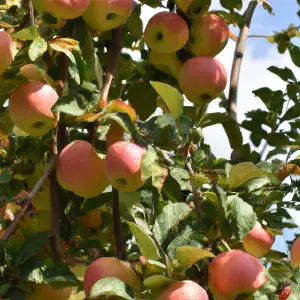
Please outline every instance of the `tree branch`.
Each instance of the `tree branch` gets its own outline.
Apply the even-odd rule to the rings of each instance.
[[[252,18],[256,7],[258,3],[257,0],[251,0],[247,9],[244,15],[244,19],[245,23],[243,28],[241,29],[238,40],[236,46],[234,58],[232,67],[230,84],[230,88],[228,101],[227,106],[227,113],[235,120],[237,120],[237,104],[238,86],[241,67],[245,47]]]
[[[41,177],[27,197],[22,208],[15,217],[14,219],[5,231],[6,232],[2,235],[1,239],[6,240],[10,239],[9,238],[15,230],[19,221],[23,215],[24,215],[28,208],[31,204],[33,199],[41,188],[44,182],[49,176],[51,174],[54,167],[57,161],[58,156],[52,156],[49,161],[42,176]]]
[[[29,21],[29,25],[32,26],[34,25],[35,21],[34,10],[32,2],[32,0],[28,0],[28,7]]]
[[[112,51],[110,56],[108,68],[105,82],[102,91],[99,103],[100,108],[104,108],[107,104],[108,96],[111,84],[117,68],[118,61],[122,48],[122,37],[124,25],[121,25],[121,26],[117,28],[112,31]]]

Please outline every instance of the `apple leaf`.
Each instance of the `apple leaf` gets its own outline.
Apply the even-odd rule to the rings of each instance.
[[[110,295],[118,297],[121,299],[129,300],[133,300],[134,298],[134,294],[131,288],[126,284],[120,280],[114,277],[107,277],[109,278],[104,278],[96,282],[93,286],[90,292],[90,298],[97,298],[101,296],[108,295]]]
[[[175,120],[183,113],[183,108],[184,100],[183,96],[178,90],[171,86],[164,83],[151,81],[152,86],[165,102]]]
[[[155,151],[150,145],[148,149],[143,156],[142,161],[142,179],[145,180],[152,176],[152,167],[154,163],[158,160],[158,157]]]
[[[79,95],[67,94],[69,95],[64,96],[61,98],[59,100],[53,107],[52,110],[52,112],[58,112],[58,111],[75,116],[80,116],[84,114],[85,112],[85,110],[80,107],[79,104],[81,100]]]
[[[162,211],[157,218],[155,222],[153,231],[156,238],[159,244],[162,244],[166,238],[170,229],[172,228],[190,213],[191,209],[190,208],[187,204],[183,203],[171,203],[173,204],[169,204],[162,209]]]
[[[189,268],[195,263],[200,260],[204,258],[209,257],[211,258],[216,256],[214,254],[208,251],[202,249],[189,246],[182,246],[176,249],[176,256],[178,261],[180,265],[180,268],[184,270]]]
[[[154,275],[145,279],[143,283],[146,288],[149,289],[162,289],[172,281],[174,281],[173,280],[163,275]]]
[[[28,54],[31,60],[34,61],[42,56],[47,50],[47,45],[46,41],[42,38],[41,37],[37,37],[31,44],[29,48],[29,50]]]
[[[147,233],[147,232],[132,222],[126,221],[128,225],[130,230],[134,236],[137,242],[137,244],[143,256],[147,259],[151,259],[156,260],[160,257],[158,248],[156,246],[153,240]]]
[[[253,210],[252,206],[247,203],[240,198],[236,196],[230,196],[226,199],[228,199],[228,206],[230,213],[230,217],[236,221],[238,227],[238,231],[240,238],[243,238],[248,232],[252,230],[256,223],[256,214]]]
[[[244,184],[248,181],[255,178],[264,177],[273,177],[273,174],[265,171],[256,167],[253,163],[249,162],[245,162],[232,166],[232,167],[229,172],[228,184],[230,189],[234,189]]]
[[[31,40],[35,40],[36,38],[40,36],[40,34],[38,28],[35,26],[30,26],[28,27],[23,29],[12,35],[12,37],[23,41]]]

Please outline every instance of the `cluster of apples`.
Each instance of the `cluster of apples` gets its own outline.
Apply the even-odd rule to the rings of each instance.
[[[225,21],[219,15],[208,13],[203,16],[195,17],[189,30],[187,23],[180,15],[170,12],[159,12],[150,19],[145,29],[144,36],[145,43],[151,50],[149,57],[150,62],[158,69],[177,79],[182,92],[186,95],[187,99],[195,104],[204,104],[208,103],[219,96],[225,89],[227,81],[227,74],[223,65],[214,57],[221,52],[227,43],[229,35],[229,30]],[[177,55],[177,51],[183,48],[191,53],[195,56],[188,60],[183,64],[179,59]],[[185,3],[181,1],[177,1],[178,6],[183,12],[187,11]]]

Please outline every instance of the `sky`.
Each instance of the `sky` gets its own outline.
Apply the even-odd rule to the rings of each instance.
[[[284,54],[279,54],[275,45],[270,44],[265,38],[249,38],[247,42],[246,49],[244,55],[240,77],[238,100],[238,122],[244,121],[246,112],[251,110],[260,108],[265,111],[265,106],[259,98],[255,98],[252,91],[265,86],[275,90],[280,89],[284,90],[285,84],[281,79],[267,70],[267,68],[273,65],[282,68],[287,67],[293,70],[296,77],[300,79],[300,69],[295,66],[292,62],[288,52]],[[279,32],[291,25],[300,26],[300,21],[297,12],[300,8],[295,0],[269,0],[274,10],[274,14],[269,14],[262,6],[258,6],[253,17],[249,34],[270,35],[275,32]],[[231,150],[225,133],[221,125],[216,125],[203,130],[206,143],[210,144],[214,154],[218,157],[230,158]],[[230,73],[235,47],[235,42],[230,40],[225,48],[216,58],[222,62],[225,67],[230,79]],[[294,232],[300,233],[300,229],[295,231],[285,230],[283,236],[277,236],[276,241],[273,248],[284,252],[288,251],[284,240],[294,240]],[[144,5],[142,9],[142,14],[145,26],[149,19],[158,11]],[[222,111],[218,106],[218,100],[214,100],[209,107],[208,112]],[[295,222],[300,226],[300,213],[290,212]],[[218,0],[213,0],[212,5],[210,10],[222,8]],[[243,131],[244,142],[249,142],[249,135],[247,131]],[[245,0],[242,12],[247,8],[249,1]],[[228,96],[228,85],[224,93]],[[237,32],[235,28],[231,28],[233,32]]]

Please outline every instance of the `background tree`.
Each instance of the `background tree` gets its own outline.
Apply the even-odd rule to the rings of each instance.
[[[260,3],[267,13],[273,13],[271,5],[265,1],[252,0],[242,15],[242,0],[220,0],[223,10],[211,11],[211,0],[145,0],[138,2],[130,0],[109,1],[105,0],[42,1],[0,0],[0,54],[0,168],[0,299],[83,299],[88,298],[184,300],[229,299],[298,299],[300,294],[300,246],[298,237],[290,246],[290,255],[271,249],[275,239],[284,229],[296,227],[289,213],[290,209],[299,210],[299,146],[300,84],[291,69],[272,66],[267,69],[287,83],[283,91],[263,87],[252,92],[266,105],[266,110],[259,109],[248,112],[245,120],[239,123],[237,117],[238,92],[240,72],[251,21]],[[276,45],[280,53],[288,52],[294,64],[300,68],[300,51],[295,38],[300,36],[298,24],[269,36],[258,36]],[[220,123],[226,132],[232,151],[230,160],[215,157],[205,139],[203,129]],[[237,43],[230,76],[220,61],[214,57],[225,48],[229,37]],[[164,8],[159,14],[154,10],[151,20],[143,25],[141,7]],[[223,112],[207,112],[208,107],[218,97]],[[251,144],[243,141],[242,128],[250,132]],[[228,96],[223,92],[227,83],[230,88]],[[261,154],[254,149],[263,144]],[[137,51],[142,59],[135,59]]]

